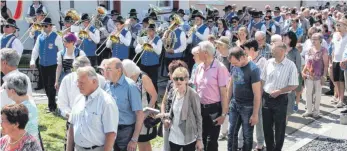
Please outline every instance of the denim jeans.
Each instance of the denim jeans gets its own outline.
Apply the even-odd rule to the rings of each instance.
[[[228,151],[237,151],[238,147],[238,132],[240,128],[241,124],[242,126],[244,143],[243,146],[243,151],[250,151],[252,150],[253,142],[253,134],[254,126],[252,126],[249,122],[251,115],[252,117],[253,110],[253,106],[246,106],[238,104],[237,102],[233,100],[230,107],[229,120],[230,125],[229,129],[228,140]]]
[[[286,114],[288,102],[288,95],[286,94],[279,95],[278,97],[274,98],[271,97],[268,93],[264,92],[263,95],[263,102],[264,102],[262,110],[263,112],[263,124],[265,140],[267,151],[281,151],[284,142],[286,125]]]

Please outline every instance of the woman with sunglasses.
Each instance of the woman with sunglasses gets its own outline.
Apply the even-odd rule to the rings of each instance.
[[[55,87],[57,91],[59,88],[60,83],[64,77],[68,74],[72,72],[73,66],[72,68],[72,64],[75,58],[76,58],[79,56],[86,56],[84,52],[84,51],[81,50],[75,47],[75,44],[77,40],[77,38],[73,33],[69,33],[64,36],[63,41],[64,45],[64,49],[59,51],[57,54],[57,65],[56,74]]]
[[[232,35],[231,39],[232,43],[234,43],[238,40],[238,36],[237,33],[239,29],[241,26],[239,23],[239,17],[235,16],[233,17],[232,17],[231,21],[231,25],[230,29],[229,29]]]
[[[265,22],[266,30],[267,28],[266,33],[266,43],[270,43],[271,41],[271,36],[275,34],[276,32],[276,28],[275,24],[271,21],[272,19],[272,17],[270,16],[265,16],[264,18]]]
[[[220,19],[217,20],[217,24],[218,30],[217,37],[215,38],[221,38],[219,37],[225,36],[231,38],[231,33],[228,29],[225,19],[220,18]]]
[[[170,146],[170,151],[180,151],[183,147],[183,151],[194,151],[192,150],[203,151],[202,134],[202,120],[199,96],[196,91],[192,88],[188,86],[189,76],[188,70],[183,67],[178,67],[174,72],[172,76],[174,81],[174,85],[175,89],[173,93],[172,107],[170,111],[170,118],[164,120],[164,127],[170,129],[169,138],[168,138]]]

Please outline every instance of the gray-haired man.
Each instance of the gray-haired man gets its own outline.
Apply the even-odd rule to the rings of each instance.
[[[1,62],[1,72],[4,73],[4,77],[1,79],[4,81],[6,81],[7,77],[13,74],[17,74],[20,73],[17,69],[17,67],[19,63],[20,57],[16,50],[8,48],[4,48],[0,50]],[[8,104],[14,104],[13,100],[9,99],[6,92],[2,87],[0,88],[1,98],[0,106],[1,108],[4,106]],[[31,82],[28,76],[26,76],[28,83],[27,94],[30,95],[32,94],[32,89]]]

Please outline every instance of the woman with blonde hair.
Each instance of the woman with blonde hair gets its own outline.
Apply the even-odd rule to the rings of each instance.
[[[199,96],[196,91],[192,88],[188,86],[189,74],[187,69],[183,67],[179,67],[174,71],[172,76],[174,81],[175,88],[173,94],[172,107],[170,111],[170,117],[164,119],[164,126],[170,129],[169,138],[168,138],[170,146],[170,151],[178,151],[183,148],[183,151],[194,151],[192,150],[203,151],[202,134],[202,120]]]
[[[238,38],[237,42],[236,40],[236,45],[240,47],[242,45],[247,41],[248,33],[247,28],[245,27],[240,27],[237,34]]]

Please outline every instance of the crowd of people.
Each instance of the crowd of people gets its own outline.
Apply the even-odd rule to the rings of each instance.
[[[122,17],[115,9],[109,14],[98,12],[95,18],[84,12],[80,18],[76,17],[75,10],[69,10],[64,17],[64,29],[58,32],[41,1],[34,1],[28,12],[28,16],[35,18],[28,29],[30,37],[35,40],[31,54],[30,67],[40,72],[36,90],[44,88],[48,101],[47,113],[53,113],[66,119],[66,138],[64,150],[73,151],[135,151],[138,147],[139,151],[151,151],[152,147],[150,141],[158,136],[163,137],[163,151],[218,151],[218,140],[227,139],[229,151],[245,150],[243,151],[258,150],[281,151],[283,146],[288,117],[299,110],[299,106],[304,88],[306,93],[304,118],[319,118],[322,87],[329,80],[330,90],[326,95],[333,95],[332,103],[338,108],[343,108],[347,74],[347,51],[346,47],[347,19],[345,12],[346,4],[339,4],[335,6],[290,8],[285,6],[279,7],[266,6],[264,11],[245,6],[238,11],[236,5],[229,5],[224,8],[225,16],[219,16],[219,9],[207,7],[205,12],[191,7],[189,15],[182,9],[174,10],[165,24],[159,19],[156,9],[150,8],[147,15],[140,23],[135,9],[131,9],[127,17]],[[1,1],[1,15],[6,21],[2,26],[0,51],[2,80],[1,91],[1,128],[0,150],[8,150],[39,151],[44,149],[44,143],[39,132],[38,110],[35,103],[30,78],[17,69],[23,52],[22,42],[17,36],[17,25],[6,5],[6,1]],[[166,70],[169,78],[163,98],[159,101],[158,79],[159,75],[163,76]],[[256,139],[252,138],[255,126]],[[98,10],[105,10],[104,6],[99,6]],[[252,141],[257,142],[254,149]],[[79,32],[74,31],[77,25]],[[347,113],[346,109],[340,113]]]

